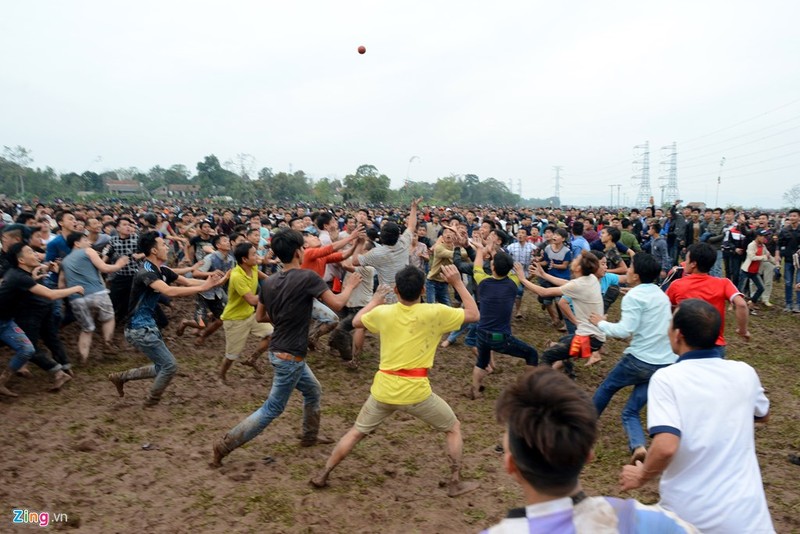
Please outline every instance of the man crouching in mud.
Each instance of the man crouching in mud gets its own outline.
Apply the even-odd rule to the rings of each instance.
[[[271,242],[273,250],[284,266],[283,271],[273,275],[262,283],[256,314],[258,322],[271,322],[275,327],[268,355],[274,370],[274,376],[271,390],[263,405],[226,434],[223,438],[214,444],[211,467],[219,467],[223,458],[235,449],[259,435],[275,418],[282,414],[293,390],[298,389],[304,396],[301,446],[307,447],[322,443],[332,443],[331,439],[319,437],[321,389],[319,382],[304,361],[308,350],[308,334],[313,304],[317,297],[333,311],[339,311],[347,302],[353,290],[362,280],[356,273],[349,278],[341,293],[335,295],[316,272],[301,268],[304,252],[304,237],[299,231],[284,229],[274,235]]]
[[[463,324],[479,321],[479,312],[475,301],[466,288],[456,267],[451,265],[441,268],[446,280],[457,292],[464,305],[463,309],[440,304],[421,304],[420,300],[425,284],[425,274],[417,267],[409,266],[397,272],[394,291],[398,299],[396,304],[382,305],[391,288],[381,285],[368,305],[354,317],[353,325],[379,334],[381,347],[379,371],[375,375],[369,397],[363,406],[353,427],[338,441],[324,469],[309,482],[316,488],[325,487],[331,471],[351,452],[355,445],[396,411],[405,412],[429,424],[436,430],[446,432],[446,445],[451,464],[451,479],[448,486],[448,496],[455,497],[477,489],[479,483],[460,481],[463,442],[459,422],[448,403],[433,393],[427,375],[433,364],[436,349],[443,334],[459,330]]]

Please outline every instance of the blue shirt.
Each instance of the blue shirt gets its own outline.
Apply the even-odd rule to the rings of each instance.
[[[609,287],[615,285],[619,286],[619,276],[614,273],[607,273],[599,280],[602,294],[605,295]]]
[[[179,277],[172,270],[164,266],[158,267],[146,260],[134,278],[131,291],[130,302],[131,307],[127,326],[131,329],[139,329],[149,327],[157,327],[154,316],[160,293],[150,287],[155,281],[161,280],[168,284],[172,283]]]
[[[71,251],[65,239],[62,234],[58,234],[57,236],[47,243],[46,249],[45,262],[51,262],[58,259],[62,259],[69,255]],[[48,282],[54,285],[48,287],[56,287],[58,282],[58,274],[52,271],[48,276]]]
[[[633,336],[630,344],[624,352],[644,362],[655,365],[673,364],[678,358],[672,351],[668,334],[669,326],[672,316],[671,306],[668,296],[657,286],[651,283],[634,286],[623,298],[621,306],[621,319],[617,324],[602,320],[597,326],[608,336],[623,339]]]

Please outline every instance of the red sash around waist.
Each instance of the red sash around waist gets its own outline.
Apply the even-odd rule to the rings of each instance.
[[[413,369],[387,370],[381,369],[379,371],[388,374],[397,376],[419,378],[428,376],[428,368],[415,368]]]

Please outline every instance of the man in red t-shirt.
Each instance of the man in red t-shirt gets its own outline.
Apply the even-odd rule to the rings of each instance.
[[[344,239],[339,240],[330,245],[323,246],[319,238],[310,231],[304,232],[304,253],[301,268],[311,270],[317,273],[320,277],[324,276],[325,269],[327,264],[338,263],[348,258],[354,254],[359,254],[363,245],[365,237],[363,227],[359,224],[353,232]],[[308,343],[311,350],[316,350],[316,346],[320,337],[336,328],[339,319],[336,313],[331,310],[321,302],[316,300],[312,310],[312,320]],[[355,245],[350,247],[343,253],[338,251],[355,241]]]
[[[717,309],[723,319],[716,345],[724,352],[726,343],[724,338],[725,314],[728,302],[732,303],[735,307],[737,323],[737,333],[746,340],[750,339],[748,328],[749,310],[744,297],[729,279],[713,277],[708,274],[716,261],[716,251],[706,243],[697,243],[690,246],[687,252],[683,277],[673,282],[669,287],[666,293],[674,307],[684,300],[692,298],[700,299],[710,303]]]
[[[303,262],[301,268],[313,270],[322,277],[325,271],[325,266],[330,263],[338,263],[358,252],[361,246],[361,241],[358,241],[355,246],[351,247],[343,253],[338,251],[358,240],[364,233],[358,229],[344,239],[337,241],[330,245],[323,246],[319,238],[312,233],[304,232],[305,249]]]

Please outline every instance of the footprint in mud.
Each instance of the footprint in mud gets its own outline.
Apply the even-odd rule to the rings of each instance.
[[[224,465],[220,470],[221,473],[231,480],[237,482],[247,481],[251,479],[254,471],[258,468],[257,462],[247,462],[245,463],[233,463],[229,465]]]

